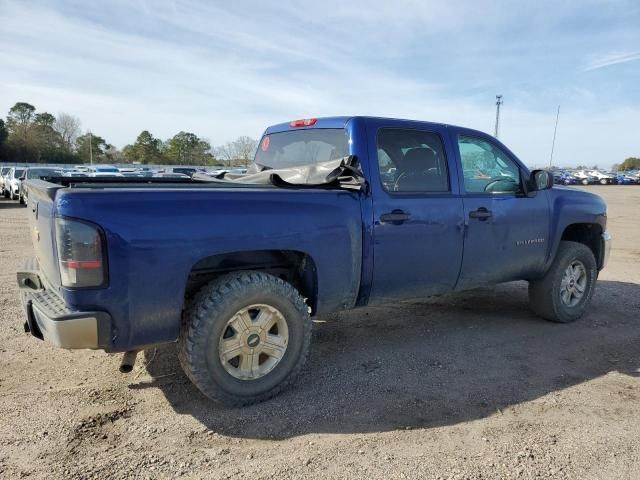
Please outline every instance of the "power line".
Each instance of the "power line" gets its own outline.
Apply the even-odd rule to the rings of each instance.
[[[494,137],[498,138],[499,129],[500,107],[503,104],[502,95],[496,95],[496,114]]]

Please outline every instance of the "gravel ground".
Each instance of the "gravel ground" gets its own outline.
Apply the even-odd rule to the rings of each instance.
[[[609,229],[615,240],[610,265],[602,272],[589,315],[573,325],[557,325],[538,319],[527,307],[526,283],[514,283],[452,296],[353,311],[320,319],[315,323],[311,356],[296,386],[271,401],[244,409],[226,409],[207,401],[180,371],[173,344],[146,351],[130,375],[118,374],[119,357],[98,352],[58,350],[24,334],[15,276],[17,260],[32,253],[25,208],[4,200],[0,202],[0,425],[0,478],[246,478],[497,479],[501,478],[640,479],[640,256],[639,187],[587,187],[605,197],[609,204]]]

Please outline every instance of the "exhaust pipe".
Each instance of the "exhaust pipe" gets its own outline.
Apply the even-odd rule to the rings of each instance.
[[[124,353],[120,364],[119,371],[122,373],[129,373],[133,370],[136,360],[137,355],[139,352],[139,350],[132,350]]]

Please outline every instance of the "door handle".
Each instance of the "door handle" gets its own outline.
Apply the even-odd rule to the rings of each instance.
[[[380,215],[380,223],[389,223],[397,225],[401,224],[410,218],[410,214],[398,209],[396,209],[391,212]]]
[[[485,221],[486,220],[492,216],[492,212],[483,207],[481,207],[476,210],[472,211],[469,212],[469,217],[477,219],[481,221]]]

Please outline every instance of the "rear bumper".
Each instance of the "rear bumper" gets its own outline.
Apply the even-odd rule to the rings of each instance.
[[[110,342],[110,331],[111,319],[108,313],[99,311],[78,311],[65,304],[64,300],[53,290],[45,288],[39,274],[36,259],[27,259],[17,273],[18,284],[20,288],[21,299],[26,314],[25,331],[29,332],[35,337],[48,342],[58,347],[68,349],[108,349]]]
[[[608,262],[610,256],[610,252],[612,243],[612,239],[609,233],[606,231],[602,233],[603,249],[601,269],[605,267]]]

